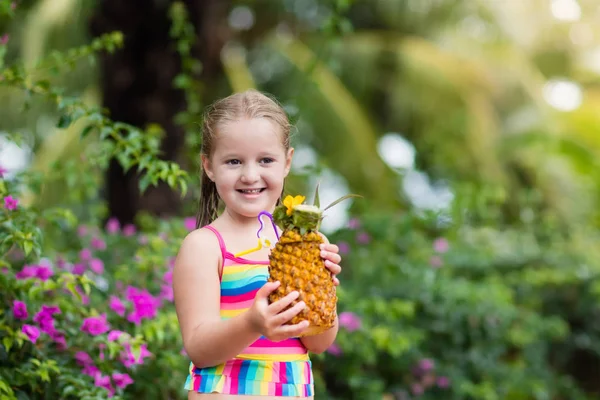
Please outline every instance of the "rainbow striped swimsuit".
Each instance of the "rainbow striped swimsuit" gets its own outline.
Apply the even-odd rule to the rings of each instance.
[[[261,395],[309,397],[314,395],[314,385],[311,364],[308,353],[299,338],[292,338],[279,342],[273,342],[262,336],[233,359],[215,367],[197,368],[191,363],[184,389],[202,393],[214,393],[248,395]],[[205,226],[215,233],[219,241],[223,259],[223,265],[221,273],[220,314],[222,319],[229,319],[249,309],[253,303],[256,292],[267,282],[269,261],[253,261],[238,257],[227,251],[222,237],[218,231],[210,226]]]

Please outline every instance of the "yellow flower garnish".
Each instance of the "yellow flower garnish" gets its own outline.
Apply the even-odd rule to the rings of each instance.
[[[283,204],[287,207],[286,215],[290,216],[294,207],[303,203],[305,199],[305,196],[298,195],[294,197],[293,198],[290,194],[283,200]]]

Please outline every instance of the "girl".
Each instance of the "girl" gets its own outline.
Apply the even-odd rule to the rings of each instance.
[[[267,283],[269,249],[261,249],[247,258],[235,257],[236,253],[256,246],[256,233],[259,226],[257,215],[264,210],[272,212],[283,192],[284,180],[290,170],[293,153],[290,143],[290,124],[284,111],[274,100],[254,90],[230,96],[215,103],[205,114],[203,129],[202,168],[200,207],[196,229],[185,238],[176,260],[173,276],[174,298],[185,350],[191,359],[190,373],[185,385],[189,399],[232,399],[244,394],[244,400],[258,399],[263,400],[281,397],[312,398],[314,390],[312,370],[308,352],[320,353],[327,349],[335,339],[338,329],[337,317],[334,328],[315,336],[297,338],[309,326],[307,321],[294,325],[285,324],[306,306],[301,302],[286,310],[299,293],[293,292],[276,302],[269,304],[268,296],[280,283]],[[325,240],[321,254],[337,285],[341,259],[338,248]],[[220,216],[216,215],[219,201],[223,202],[224,210]]]

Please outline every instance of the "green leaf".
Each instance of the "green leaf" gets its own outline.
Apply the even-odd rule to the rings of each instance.
[[[92,131],[95,127],[94,125],[87,125],[89,126],[85,127],[81,133],[81,138],[84,138],[88,136]]]
[[[72,118],[71,116],[67,114],[62,114],[64,115],[61,115],[57,124],[57,127],[63,129],[67,128],[71,123],[72,122]]]
[[[320,208],[320,204],[319,191],[320,182],[318,182],[316,187],[315,192],[313,203],[313,205],[319,208]]]
[[[9,337],[4,337],[2,341],[7,353],[9,353],[13,343],[13,339]]]
[[[353,194],[349,194],[340,198],[333,202],[323,209],[323,211],[324,211],[332,207],[345,200],[349,198],[360,198],[364,197],[359,195]]]
[[[30,254],[33,248],[33,243],[31,240],[28,240],[24,241],[22,246],[26,256]]]

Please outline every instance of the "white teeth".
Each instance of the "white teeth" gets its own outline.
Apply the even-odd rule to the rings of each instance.
[[[251,194],[260,193],[261,189],[254,189],[252,190],[241,190],[243,194],[244,193]]]

